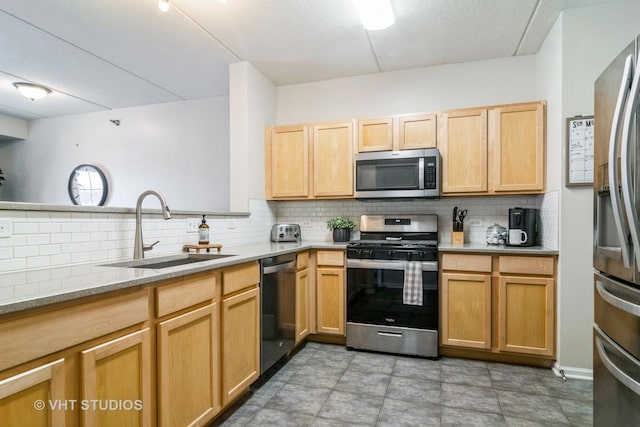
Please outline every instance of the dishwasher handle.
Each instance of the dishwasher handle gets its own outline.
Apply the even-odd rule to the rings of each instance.
[[[294,269],[296,265],[296,261],[292,261],[284,263],[267,266],[264,266],[262,270],[263,274],[271,274],[279,272],[290,269]]]

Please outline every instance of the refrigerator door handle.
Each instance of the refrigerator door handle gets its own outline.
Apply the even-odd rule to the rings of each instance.
[[[610,134],[608,164],[609,191],[612,207],[615,226],[620,241],[623,264],[626,269],[630,268],[630,258],[628,236],[629,233],[623,218],[623,211],[621,204],[618,180],[618,166],[617,157],[619,140],[618,135],[623,118],[624,107],[627,102],[629,84],[630,84],[633,61],[633,56],[629,55],[626,59],[623,75],[620,86],[617,100]],[[624,151],[620,154],[625,157]],[[621,160],[624,168],[625,162]]]
[[[602,298],[605,301],[611,305],[628,313],[636,317],[640,317],[640,305],[636,304],[624,299],[618,297],[608,291],[603,283],[597,280],[596,281],[596,289],[598,293]]]
[[[619,381],[635,393],[640,395],[640,382],[630,376],[618,367],[615,364],[608,355],[607,349],[605,348],[605,344],[618,353],[618,357],[623,357],[631,364],[635,365],[636,370],[640,372],[640,365],[636,362],[632,356],[612,341],[604,337],[604,335],[601,337],[596,335],[595,340],[596,347],[601,360],[606,369]]]
[[[633,123],[633,119],[637,110],[638,98],[640,87],[640,70],[635,71],[622,127],[621,147],[622,187],[623,199],[635,255],[636,265],[640,268],[640,234],[638,228],[639,218],[635,206],[632,170],[630,162],[634,145],[631,139],[633,135],[631,129]]]

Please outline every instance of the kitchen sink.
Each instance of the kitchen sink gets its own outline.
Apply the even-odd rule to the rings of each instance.
[[[194,254],[170,256],[126,261],[108,264],[103,264],[103,266],[133,268],[159,269],[183,265],[200,262],[212,260],[229,257],[235,255],[229,254],[219,254]]]

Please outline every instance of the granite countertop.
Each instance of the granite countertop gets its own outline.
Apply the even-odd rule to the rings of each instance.
[[[558,255],[558,250],[546,248],[541,246],[534,246],[530,247],[520,246],[495,245],[479,244],[474,244],[466,243],[462,246],[455,246],[450,243],[440,243],[438,246],[439,251],[444,252],[466,252],[500,254],[533,255]]]
[[[100,262],[18,271],[0,274],[0,315],[103,293],[140,286],[158,281],[177,278],[186,275],[257,260],[262,258],[311,249],[345,249],[348,243],[340,243],[313,241],[282,243],[264,242],[245,245],[224,247],[220,253],[231,255],[223,258],[159,269],[116,267],[107,265],[131,260],[107,260]],[[442,242],[438,247],[441,252],[462,252],[546,255],[557,255],[558,251],[540,247],[495,246],[476,244],[466,244],[461,247]],[[162,256],[145,258],[148,260],[167,257],[172,254],[163,254]],[[174,255],[187,255],[179,253]]]
[[[18,271],[0,274],[0,315],[75,299],[138,286],[191,274],[257,260],[262,258],[311,249],[346,249],[346,243],[319,242],[306,242],[281,243],[265,242],[245,245],[224,247],[220,253],[233,255],[223,258],[159,269],[132,268],[109,266],[104,264],[112,264],[131,260],[107,260],[100,262]],[[176,254],[165,254],[154,258],[164,258],[170,255],[186,255],[185,252]],[[145,258],[149,260],[155,257]]]

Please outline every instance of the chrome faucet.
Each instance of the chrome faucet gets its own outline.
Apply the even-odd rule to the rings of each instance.
[[[136,226],[135,233],[134,252],[133,259],[140,259],[144,258],[144,251],[150,250],[160,241],[157,241],[150,245],[144,245],[142,234],[142,203],[145,197],[149,195],[155,195],[160,200],[163,217],[166,220],[170,219],[171,215],[165,199],[161,194],[153,190],[147,190],[141,194],[138,198],[136,206]]]

